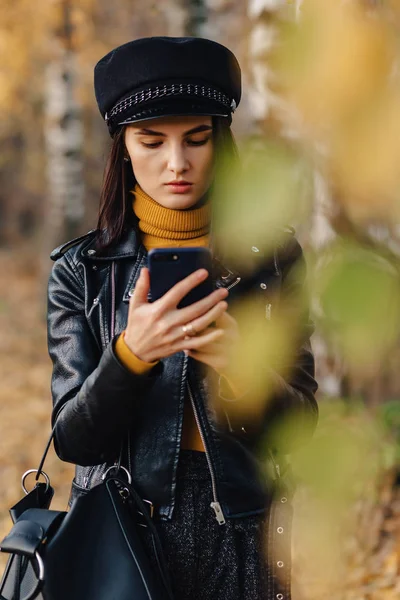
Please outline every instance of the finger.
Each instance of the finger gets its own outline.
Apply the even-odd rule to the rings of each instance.
[[[217,320],[220,315],[226,310],[228,306],[225,301],[220,302],[211,309],[203,316],[190,322],[190,324],[192,327],[193,333],[187,332],[188,337],[204,332],[204,330],[210,326],[210,324]],[[169,340],[172,343],[182,338],[183,332],[183,325],[178,325],[171,330],[171,336]]]
[[[185,334],[181,333],[181,338],[179,339],[189,340],[194,337],[197,339],[201,339],[205,336],[214,332],[218,330],[214,327],[211,326],[204,329],[203,331],[196,335],[191,335],[187,333]],[[221,332],[217,338],[212,344],[217,344],[221,347],[226,341],[226,331],[221,329]],[[182,339],[182,334],[184,336]]]
[[[224,369],[225,361],[215,354],[206,352],[202,352],[201,350],[188,350],[188,356],[213,368],[218,372]]]
[[[210,309],[207,313],[196,319],[190,322],[193,328],[196,333],[200,333],[206,328],[210,326],[213,322],[221,321],[222,314],[227,310],[228,306],[227,302],[221,301]],[[219,329],[224,329],[223,325],[221,328]]]
[[[160,300],[163,304],[169,307],[176,307],[183,298],[194,288],[204,281],[208,276],[208,271],[205,269],[198,269],[176,284],[169,290],[168,290]]]
[[[215,341],[211,343],[210,343],[205,347],[204,347],[200,350],[190,350],[189,353],[204,352],[218,356],[224,354],[225,354],[225,348],[224,344],[219,341]]]
[[[179,309],[175,324],[178,325],[182,325],[191,322],[206,313],[218,303],[225,299],[229,293],[224,287],[219,289],[215,290],[209,295],[185,308]]]
[[[198,336],[189,337],[182,340],[180,346],[180,350],[187,350],[198,349],[217,340],[222,338],[224,334],[224,330],[218,329],[210,328],[211,330],[207,329],[204,333]]]
[[[236,320],[225,310],[216,320],[216,327],[221,328],[225,330],[228,338],[234,340],[238,339],[239,335],[239,328]]]
[[[227,312],[225,312],[221,314],[222,315],[218,318],[219,324],[218,322],[218,327],[227,328],[236,328],[237,324],[236,319],[235,319]]]
[[[140,270],[140,274],[135,286],[135,288],[130,300],[130,307],[136,307],[144,303],[148,303],[148,298],[147,298],[150,286],[150,279],[149,272],[148,268],[144,267]]]

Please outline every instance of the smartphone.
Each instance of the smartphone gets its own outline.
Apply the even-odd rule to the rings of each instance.
[[[182,308],[200,300],[211,293],[215,288],[212,277],[212,255],[210,249],[202,247],[189,247],[185,248],[163,248],[150,250],[148,256],[148,264],[150,276],[150,286],[151,302],[160,298],[177,283],[198,269],[204,268],[208,271],[209,275],[205,280],[191,290],[178,304],[177,308]]]

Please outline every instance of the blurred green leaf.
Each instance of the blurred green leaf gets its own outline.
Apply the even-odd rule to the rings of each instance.
[[[332,505],[344,507],[354,500],[355,496],[377,477],[387,464],[390,454],[392,467],[396,443],[387,433],[381,423],[372,416],[366,408],[356,402],[337,400],[320,404],[320,419],[316,433],[310,442],[294,454],[292,462],[295,473],[302,481],[312,488],[319,497],[323,497]]]
[[[317,268],[315,282],[321,310],[320,324],[327,335],[334,343],[338,344],[346,359],[352,364],[368,363],[380,360],[398,339],[400,328],[400,291],[399,272],[392,264],[378,253],[351,242],[339,242],[328,249],[322,268]]]
[[[270,251],[283,234],[283,228],[289,224],[297,224],[304,220],[309,211],[312,198],[312,175],[308,163],[282,143],[264,139],[255,144],[250,142],[241,148],[243,167],[240,171],[231,164],[226,165],[219,185],[215,190],[216,197],[214,207],[216,234],[220,243],[227,255],[232,255],[240,261],[243,252],[257,240],[260,250]]]

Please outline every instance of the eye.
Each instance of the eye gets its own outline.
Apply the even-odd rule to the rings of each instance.
[[[200,140],[193,140],[189,139],[187,140],[187,144],[191,146],[201,146],[206,144],[209,140],[211,136],[208,136],[207,138]]]
[[[142,142],[142,145],[148,148],[155,148],[159,147],[162,143],[161,141],[157,142],[151,143],[146,143]]]

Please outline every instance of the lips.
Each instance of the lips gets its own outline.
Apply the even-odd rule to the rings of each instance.
[[[168,184],[167,185],[172,193],[175,194],[185,194],[190,192],[191,191],[192,183],[184,181],[178,181],[176,182],[172,182]]]
[[[178,182],[180,183],[169,183],[168,186],[170,190],[173,194],[188,194],[192,189],[192,184],[190,183],[184,183]]]
[[[190,182],[179,180],[181,181],[174,181],[167,184],[167,185],[174,186],[185,186],[192,185],[192,183]]]

